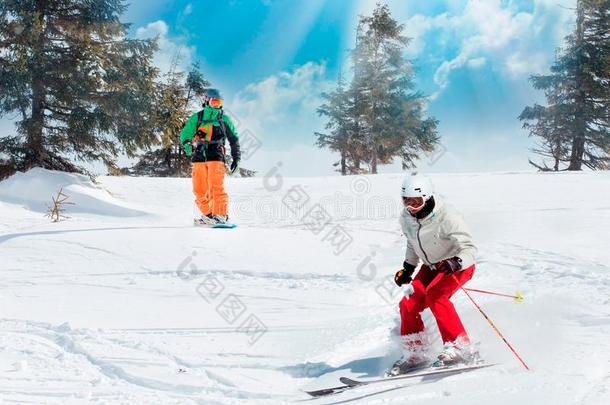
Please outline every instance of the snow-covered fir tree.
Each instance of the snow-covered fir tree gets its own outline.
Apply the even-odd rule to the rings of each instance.
[[[0,169],[0,178],[17,171],[37,167],[82,173],[79,161],[101,161],[109,167],[114,167],[115,158],[122,149],[129,155],[135,153],[137,148],[150,143],[155,134],[153,121],[156,68],[150,63],[157,44],[152,40],[137,40],[127,38],[128,25],[121,22],[119,18],[126,9],[126,2],[119,0],[16,0],[0,2],[0,116],[12,114],[18,117],[16,134],[0,139],[0,152],[4,157]]]
[[[610,167],[610,0],[578,0],[576,11],[577,15],[575,31],[565,38],[565,46],[559,53],[548,75],[535,75],[530,78],[536,89],[544,90],[547,102],[546,106],[535,105],[526,107],[519,117],[532,136],[540,138],[540,145],[533,151],[544,157],[551,157],[553,164],[552,169],[547,166],[546,162],[532,164],[542,170],[580,170],[584,167],[604,170]]]

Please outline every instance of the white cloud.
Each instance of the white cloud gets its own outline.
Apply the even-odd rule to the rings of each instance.
[[[182,14],[186,16],[191,14],[193,10],[193,8],[192,3],[188,3],[185,7]]]
[[[148,21],[161,13],[175,1],[173,0],[156,0],[154,1],[133,1],[129,2],[126,12],[122,17],[122,20],[128,22],[138,24],[145,21]]]
[[[162,36],[166,36],[168,32],[168,26],[163,20],[159,20],[154,22],[150,23],[145,27],[141,27],[136,30],[136,38],[150,38],[158,35]]]
[[[408,49],[408,55],[413,56],[417,55],[425,51],[425,46],[424,35],[434,27],[434,20],[425,16],[420,15],[416,15],[408,19],[405,25],[405,29],[404,31],[405,35],[412,39]]]
[[[187,70],[193,60],[196,49],[195,47],[186,45],[186,41],[182,38],[169,36],[169,27],[162,19],[154,22],[150,23],[143,27],[139,27],[136,31],[135,37],[138,39],[147,39],[157,37],[159,48],[153,59],[153,64],[160,69],[161,73],[167,73],[170,69],[174,58],[178,57],[178,67],[182,70]]]
[[[567,4],[560,5],[554,0],[534,0],[534,6],[531,12],[520,11],[514,1],[488,0],[468,0],[464,7],[434,16],[414,15],[408,17],[405,23],[406,33],[414,39],[409,52],[410,56],[425,54],[427,49],[436,48],[443,52],[458,44],[458,50],[453,57],[440,62],[435,71],[434,80],[439,89],[432,97],[436,97],[449,85],[451,72],[465,67],[476,68],[488,64],[502,72],[514,76],[522,76],[540,72],[549,66],[553,59],[555,47],[561,44],[562,39],[570,31],[575,13],[569,8],[576,0],[566,0]],[[426,35],[435,32],[435,43],[426,43]],[[555,43],[549,44],[549,39]]]
[[[527,13],[514,11],[505,6],[498,0],[470,0],[464,9],[463,14],[449,18],[453,23],[449,25],[455,28],[455,33],[464,32],[469,33],[462,37],[460,49],[456,57],[445,61],[437,68],[434,77],[435,83],[439,86],[441,91],[448,85],[450,73],[454,70],[461,68],[467,65],[472,67],[471,61],[479,61],[483,54],[497,56],[507,48],[517,46],[524,40],[532,40],[526,35],[531,28],[534,15]]]
[[[256,83],[249,84],[234,97],[231,107],[241,117],[244,122],[262,135],[273,125],[303,120],[310,121],[321,101],[321,93],[332,88],[334,84],[325,79],[326,68],[324,64],[309,62],[290,72],[281,72]]]
[[[549,61],[546,55],[540,52],[526,55],[519,51],[517,51],[507,56],[505,62],[506,71],[513,77],[526,76],[534,74],[539,74],[549,70]]]
[[[483,66],[486,62],[486,58],[484,57],[477,57],[479,58],[475,58],[468,60],[467,65],[471,68],[478,68]]]
[[[262,148],[244,165],[263,172],[277,163],[277,158],[269,159],[269,156],[282,156],[288,173],[308,173],[302,169],[311,164],[314,148],[314,132],[323,130],[324,120],[316,115],[316,110],[322,102],[321,93],[333,89],[336,83],[325,79],[326,67],[323,63],[309,62],[291,71],[283,71],[255,83],[249,84],[224,105],[227,113],[233,116],[239,124],[237,132],[244,133],[247,129],[262,142]],[[332,169],[329,164],[323,167],[315,169],[321,173],[329,173]],[[322,154],[325,160],[332,160],[329,154]],[[287,145],[292,145],[290,151],[286,151]]]

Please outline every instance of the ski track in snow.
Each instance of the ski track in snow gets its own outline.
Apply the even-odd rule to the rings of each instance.
[[[461,291],[452,299],[485,359],[500,365],[455,376],[364,386],[326,398],[311,399],[301,391],[339,385],[338,376],[358,378],[379,376],[400,354],[396,342],[398,289],[388,304],[378,293],[380,284],[401,264],[405,249],[395,215],[370,216],[357,211],[371,201],[394,201],[402,175],[361,176],[368,184],[367,193],[353,192],[353,178],[286,179],[283,189],[272,193],[261,186],[263,179],[227,179],[230,198],[247,203],[232,206],[236,230],[211,230],[192,227],[189,179],[101,178],[101,186],[90,185],[83,177],[37,170],[0,184],[0,403],[62,403],[265,404],[302,402],[316,404],[368,403],[451,404],[610,404],[610,252],[607,247],[610,225],[610,176],[605,173],[433,175],[437,188],[464,213],[481,251],[475,276],[467,286],[508,293],[523,292],[525,302],[471,293],[533,369],[526,373]],[[285,192],[300,184],[310,195],[310,207],[339,193],[355,203],[352,216],[331,212],[332,226],[342,225],[354,240],[343,253],[337,255],[322,233],[314,235],[297,217],[279,214]],[[41,211],[53,188],[69,183],[79,205],[66,221],[51,224]],[[266,324],[267,332],[253,345],[239,328],[246,316],[254,315]],[[226,320],[218,308],[226,297],[237,297],[246,309],[236,320]],[[432,342],[431,353],[440,348],[440,337],[428,310],[423,315]],[[565,183],[577,183],[586,190],[564,203]],[[205,283],[215,279],[223,287],[217,297],[205,296]],[[27,194],[15,195],[15,190],[29,186]],[[530,197],[513,194],[517,188]],[[265,205],[257,212],[258,200]]]

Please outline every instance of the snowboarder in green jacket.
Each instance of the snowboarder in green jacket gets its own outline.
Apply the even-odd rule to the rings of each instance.
[[[217,89],[208,89],[204,98],[203,109],[190,117],[181,132],[180,139],[187,156],[191,156],[192,163],[192,185],[196,204],[200,212],[200,217],[194,219],[196,223],[206,225],[226,224],[228,220],[228,196],[224,188],[225,166],[225,141],[228,139],[230,145],[232,161],[230,167],[230,174],[238,170],[241,155],[237,132],[231,120],[222,110],[223,100]]]

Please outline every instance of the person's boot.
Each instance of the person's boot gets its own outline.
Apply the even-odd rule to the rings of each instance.
[[[212,226],[217,224],[216,219],[210,214],[207,215],[203,215],[202,214],[200,218],[195,219],[195,223],[199,225],[203,225]]]
[[[400,342],[403,353],[402,357],[394,363],[392,367],[384,373],[387,377],[396,376],[429,366],[431,362],[426,352],[428,345],[428,338],[425,332],[420,332],[400,337],[402,338]]]
[[[220,215],[215,215],[212,217],[216,224],[227,224],[228,222],[228,216]]]
[[[391,377],[406,374],[412,371],[423,368],[429,365],[430,361],[427,357],[421,354],[412,354],[408,353],[404,355],[399,360],[395,362],[393,366],[385,373],[386,377]]]
[[[453,342],[445,343],[443,351],[438,356],[438,361],[434,363],[434,366],[448,366],[462,364],[468,365],[476,363],[480,361],[480,357],[476,345],[462,342]]]
[[[444,365],[453,365],[466,362],[465,361],[461,348],[460,348],[452,343],[446,343],[442,352],[438,356],[438,360]]]

